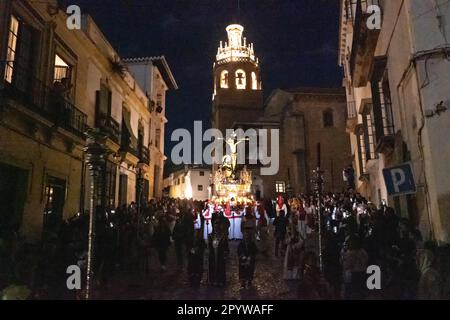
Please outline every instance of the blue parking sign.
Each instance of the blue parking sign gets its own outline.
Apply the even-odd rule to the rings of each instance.
[[[410,162],[391,168],[387,168],[383,170],[383,174],[387,190],[390,196],[396,196],[409,194],[413,194],[417,191],[415,182],[411,163]]]

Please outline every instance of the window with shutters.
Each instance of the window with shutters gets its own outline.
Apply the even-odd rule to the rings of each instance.
[[[376,134],[376,143],[377,149],[381,154],[393,149],[395,145],[394,138],[395,132],[394,119],[392,107],[392,101],[390,91],[390,87],[387,69],[386,67],[387,63],[387,57],[377,57],[374,62],[371,84],[373,105],[374,122]]]
[[[9,30],[8,40],[7,55],[7,59],[5,69],[5,75],[4,77],[7,82],[11,83],[13,78],[14,66],[16,58],[17,47],[19,28],[19,21],[15,16],[11,16],[11,20]]]
[[[111,116],[112,100],[112,93],[110,89],[105,85],[103,84],[102,83],[99,91],[97,91],[97,114],[99,114],[107,116]]]
[[[4,78],[7,83],[13,84],[16,90],[25,94],[30,95],[36,94],[31,98],[36,99],[40,98],[40,95],[43,88],[38,78],[33,83],[34,67],[37,65],[34,60],[36,56],[34,53],[34,49],[37,44],[36,40],[38,31],[34,29],[17,16],[13,15],[10,18],[10,22],[8,32],[8,42],[6,56],[6,61]],[[36,88],[31,87],[34,85]]]
[[[101,83],[100,89],[96,93],[96,123],[97,127],[107,127],[108,121],[111,116],[112,102],[112,93],[110,89],[105,85]]]
[[[363,120],[364,140],[364,144],[365,150],[364,149],[365,157],[366,161],[376,159],[378,158],[378,154],[376,151],[376,135],[374,122],[373,105],[372,103],[366,103],[363,112],[362,116]]]

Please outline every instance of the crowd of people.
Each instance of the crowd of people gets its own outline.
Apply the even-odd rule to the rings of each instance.
[[[278,259],[284,280],[297,284],[298,299],[364,299],[373,298],[396,299],[443,299],[442,278],[437,266],[436,250],[432,243],[424,243],[420,233],[407,219],[399,218],[392,208],[382,205],[378,208],[355,192],[323,195],[320,200],[314,196],[306,195],[252,203],[230,203],[218,205],[210,202],[162,198],[138,206],[134,203],[114,209],[97,209],[94,269],[97,288],[105,287],[117,275],[131,273],[149,274],[152,256],[157,256],[161,273],[166,272],[169,250],[174,250],[177,269],[185,269],[190,285],[195,289],[204,284],[221,288],[227,285],[227,268],[232,257],[231,250],[236,250],[240,284],[243,289],[252,287],[257,263],[265,259]],[[76,292],[69,296],[66,286],[66,266],[77,265],[85,271],[87,260],[89,213],[79,213],[61,225],[58,232],[46,236],[41,246],[19,245],[20,240],[10,243],[8,259],[2,261],[0,290],[12,283],[21,284],[23,291],[33,298],[77,298]],[[370,291],[367,285],[367,266],[378,266],[381,271],[381,290]],[[234,240],[239,241],[236,248],[229,243]],[[0,250],[6,246],[3,242]]]

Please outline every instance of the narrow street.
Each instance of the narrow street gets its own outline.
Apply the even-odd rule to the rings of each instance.
[[[238,264],[237,251],[238,241],[230,241],[230,255],[227,262],[227,286],[223,288],[208,287],[207,280],[208,255],[205,251],[203,280],[200,289],[195,289],[188,286],[186,270],[180,271],[176,266],[176,260],[174,247],[170,246],[167,266],[168,268],[165,272],[161,272],[156,253],[152,252],[150,272],[148,276],[132,274],[125,276],[117,273],[110,286],[102,290],[99,294],[99,299],[121,299],[158,300],[262,300],[267,299],[284,300],[295,299],[297,282],[282,280],[283,258],[274,258],[272,247],[267,258],[260,254],[257,258],[255,277],[252,289],[241,289],[238,277]],[[272,237],[269,242],[273,245]]]

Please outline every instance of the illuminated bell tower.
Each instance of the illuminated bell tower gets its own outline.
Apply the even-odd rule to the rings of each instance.
[[[226,129],[235,129],[235,123],[253,122],[263,115],[263,105],[262,84],[260,70],[259,61],[254,52],[253,43],[247,43],[247,39],[243,37],[244,27],[237,24],[227,26],[228,42],[221,41],[213,67],[214,77],[214,86],[212,116],[212,127],[221,130],[224,136]]]

